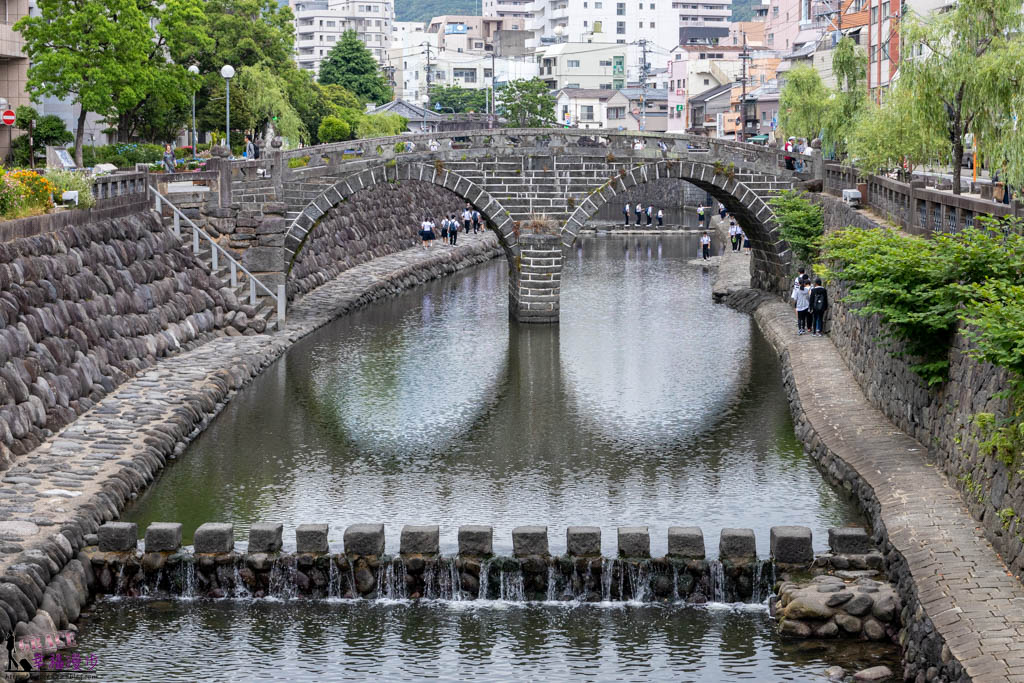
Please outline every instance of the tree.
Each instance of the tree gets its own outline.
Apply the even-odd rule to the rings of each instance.
[[[529,80],[522,79],[510,81],[496,93],[497,104],[511,127],[547,127],[555,124],[555,98],[550,94],[547,84],[535,77]]]
[[[358,110],[362,108],[359,98],[353,93],[340,85],[331,83],[333,84],[319,84],[319,87],[327,100],[330,104],[336,107],[345,107]]]
[[[321,143],[326,143],[344,141],[352,138],[352,134],[351,128],[348,122],[335,116],[327,116],[322,121],[317,132],[317,137]]]
[[[329,52],[325,60],[321,63],[319,81],[323,85],[335,84],[343,87],[355,94],[362,101],[380,104],[391,100],[392,93],[385,80],[378,63],[353,30],[348,30]]]
[[[910,13],[903,21],[904,41],[908,47],[922,46],[927,54],[903,59],[900,67],[899,96],[906,98],[898,107],[910,115],[897,126],[927,128],[931,138],[946,137],[946,145],[940,160],[953,166],[953,194],[961,194],[961,172],[966,134],[971,134],[996,168],[1005,163],[1004,177],[1015,185],[1024,184],[1024,146],[1014,118],[1024,114],[1024,40],[1021,36],[1024,22],[1019,0],[962,0],[950,10],[923,18]]]
[[[261,131],[270,123],[282,137],[295,144],[304,139],[307,131],[299,115],[291,105],[286,93],[288,85],[284,78],[273,73],[268,65],[246,66],[239,69],[234,80],[236,86],[233,90],[232,105],[232,121],[237,123],[237,127],[246,130]]]
[[[133,104],[145,96],[147,57],[151,48],[152,31],[145,15],[134,0],[38,0],[38,16],[24,16],[13,26],[25,40],[24,50],[30,61],[26,86],[34,100],[49,95],[62,99],[70,97],[81,107],[75,133],[75,160],[81,166],[85,120],[89,111],[107,115],[112,113],[115,95],[123,105]]]
[[[779,102],[779,128],[784,136],[804,137],[810,140],[820,135],[824,126],[826,113],[829,103],[830,92],[823,84],[817,72],[810,66],[802,65],[794,68],[788,73],[786,83],[780,93]]]
[[[470,112],[484,112],[486,107],[486,94],[484,90],[466,89],[456,86],[435,86],[431,92],[428,108],[434,109],[435,105],[440,105],[442,111],[451,108],[455,113]]]
[[[866,92],[860,83],[864,80],[867,63],[865,55],[857,49],[853,40],[848,36],[844,36],[839,42],[833,53],[832,67],[838,83],[838,90],[828,99],[829,103],[824,116],[822,142],[824,148],[830,148],[836,158],[845,153],[848,137],[855,121],[867,102]]]
[[[379,114],[369,114],[363,115],[358,127],[358,138],[386,137],[398,135],[406,131],[408,124],[408,119],[397,114],[385,113]]]

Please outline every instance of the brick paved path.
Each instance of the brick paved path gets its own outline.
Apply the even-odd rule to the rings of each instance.
[[[889,540],[907,562],[921,607],[945,641],[948,650],[974,681],[1024,681],[1024,588],[1006,569],[944,474],[928,461],[925,447],[895,427],[881,412],[871,406],[829,338],[797,337],[793,308],[774,299],[761,303],[754,314],[760,327],[788,364],[806,420],[829,450],[854,469],[873,490]]]

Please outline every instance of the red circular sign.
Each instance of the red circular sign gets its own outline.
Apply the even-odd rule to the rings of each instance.
[[[0,120],[6,125],[14,125],[16,117],[14,110],[6,109],[0,116]]]

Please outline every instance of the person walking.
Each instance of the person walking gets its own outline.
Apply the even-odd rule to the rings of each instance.
[[[827,291],[823,285],[820,277],[814,279],[814,286],[811,288],[809,296],[809,307],[811,312],[812,320],[811,327],[813,336],[823,336],[823,321],[825,313],[829,306]]]
[[[642,205],[638,202],[635,206],[636,225],[639,227],[641,224],[641,218],[643,211]]]
[[[448,236],[449,222],[447,217],[443,217],[441,223],[441,230],[440,234],[442,242],[443,243],[447,242]]]
[[[435,237],[433,230],[433,222],[427,217],[425,217],[421,223],[420,235],[422,240],[422,245],[425,249],[430,247],[430,243]]]
[[[711,244],[711,238],[706,230],[702,235],[700,240],[702,256],[703,260],[707,260],[710,258]]]
[[[472,221],[473,233],[477,234],[479,230],[481,221],[481,217],[479,211],[473,209],[472,216]]]
[[[163,157],[163,163],[167,173],[175,173],[175,158],[173,149],[169,142],[165,146]]]
[[[699,227],[704,227],[706,230],[705,215],[705,208],[701,202],[697,209],[697,214]]]
[[[795,293],[795,307],[797,315],[798,335],[803,335],[809,326],[810,320],[809,302],[810,286],[809,279],[805,276],[800,281]]]
[[[721,220],[725,220],[725,219],[727,212],[726,208],[723,203],[719,203],[719,212],[720,218]]]
[[[254,153],[253,158],[255,159],[259,159],[261,154],[261,148],[263,145],[263,137],[258,137],[253,140]]]
[[[629,222],[631,206],[630,202],[627,201],[623,207],[624,223],[625,227],[628,227],[630,223]]]
[[[472,217],[472,210],[469,202],[467,202],[462,214],[464,231],[468,236],[471,225]]]
[[[798,269],[798,273],[794,280],[793,287],[791,293],[791,300],[796,301],[796,294],[802,280],[803,280],[807,277],[805,273],[805,268],[801,266]]]
[[[742,229],[738,227],[739,232],[738,235],[738,241],[741,241],[744,252],[749,255],[750,254],[751,246],[749,238]]]
[[[657,212],[657,217],[658,225],[659,227],[663,226],[663,222],[664,216],[663,210],[659,208]]]
[[[244,150],[243,157],[250,160],[254,159],[255,153],[255,148],[251,138],[247,134],[245,137],[245,145]]]
[[[456,246],[459,229],[458,221],[454,212],[449,217],[449,245]]]
[[[646,210],[646,225],[651,227],[654,212],[653,209],[653,205],[649,205]]]
[[[730,220],[729,233],[731,248],[732,252],[737,252],[739,249],[738,227],[734,220]]]

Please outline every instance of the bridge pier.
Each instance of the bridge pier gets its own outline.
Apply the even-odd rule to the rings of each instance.
[[[547,234],[528,233],[518,235],[518,255],[509,273],[510,318],[525,323],[558,323],[560,307],[559,301],[562,266],[563,262],[560,238],[558,234]]]

